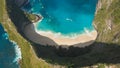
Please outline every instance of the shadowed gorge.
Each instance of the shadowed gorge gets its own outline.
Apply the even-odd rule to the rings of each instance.
[[[39,58],[47,59],[47,62],[54,63],[52,64],[57,63],[64,65],[65,64],[72,65],[74,67],[81,67],[90,66],[100,63],[112,64],[116,64],[120,63],[120,57],[119,53],[120,49],[119,45],[113,44],[99,43],[98,42],[94,43],[94,44],[90,46],[85,48],[69,47],[69,49],[63,48],[61,47],[57,49],[54,47],[47,46],[47,47],[42,46],[38,45],[34,45],[36,46],[33,45],[33,48],[34,48],[36,53]]]

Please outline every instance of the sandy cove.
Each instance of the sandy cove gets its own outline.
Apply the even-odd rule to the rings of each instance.
[[[92,40],[95,40],[97,36],[97,32],[95,31],[94,31],[87,33],[79,35],[75,37],[65,37],[60,34],[54,34],[51,32],[37,31],[36,32],[41,35],[49,38],[56,42],[58,45],[68,45],[68,46],[80,43],[83,43],[88,42]]]
[[[97,36],[97,31],[87,32],[84,34],[82,34],[78,36],[73,38],[65,37],[64,37],[59,34],[53,34],[52,32],[48,32],[36,31],[35,28],[36,23],[34,24],[29,24],[25,27],[24,32],[27,38],[32,41],[38,44],[45,45],[63,45],[72,46],[76,45],[80,47],[84,47],[89,45],[93,43]]]

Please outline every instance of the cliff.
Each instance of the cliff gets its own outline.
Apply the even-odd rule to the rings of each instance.
[[[99,0],[99,3],[98,4],[96,13],[94,22],[96,29],[98,32],[98,36],[97,41],[108,43],[113,43],[120,44],[120,32],[119,30],[120,26],[119,28],[120,24],[120,18],[119,20],[120,15],[119,10],[120,12],[120,4],[119,6],[120,0]]]
[[[6,10],[7,6],[6,2],[8,1],[12,1],[13,3],[13,0],[0,0],[0,14],[1,18],[0,16],[0,22],[4,28],[7,33],[9,34],[10,40],[13,40],[18,44],[21,49],[22,55],[22,60],[18,63],[20,63],[20,68],[53,68],[53,66],[52,66],[41,59],[38,59],[35,54],[31,46],[30,42],[29,42],[20,35],[17,30],[15,26],[12,22],[9,16],[8,17],[7,8]],[[19,16],[21,16],[20,14]]]
[[[40,47],[39,45],[33,48],[36,48],[36,49],[35,53],[37,51],[39,51],[39,53],[37,53],[38,58],[36,56],[32,48],[31,47],[32,43],[29,42],[20,35],[16,29],[15,25],[11,19],[8,13],[6,12],[10,12],[10,7],[4,5],[6,5],[6,4],[4,0],[0,0],[0,6],[3,6],[2,8],[0,7],[0,9],[3,9],[2,11],[0,10],[0,16],[3,16],[0,20],[2,23],[2,24],[6,30],[9,34],[10,35],[10,39],[16,41],[20,47],[22,52],[22,56],[23,58],[20,63],[21,67],[22,68],[60,68],[60,65],[65,65],[69,68],[82,68],[80,67],[89,68],[110,68],[108,67],[115,68],[120,68],[120,53],[119,55],[120,47],[120,27],[120,18],[119,20],[120,14],[120,0],[99,0],[95,17],[94,24],[95,27],[98,32],[98,36],[95,43],[90,46],[86,48],[81,49],[79,48],[72,49],[72,47],[71,46],[71,50],[59,48],[59,52],[54,49],[53,50],[56,55],[57,53],[57,56],[50,56],[54,54],[48,50],[53,48],[51,47]],[[25,2],[23,0],[19,0],[17,1],[21,1],[20,6]],[[5,9],[6,6],[9,10],[9,11]],[[75,50],[77,50],[77,52],[71,52]],[[21,16],[23,15],[19,14],[17,15]],[[19,22],[21,23],[20,25],[25,23]],[[47,63],[51,63],[53,65],[51,65]],[[11,0],[7,0],[5,1],[9,1]],[[20,20],[22,19],[18,19],[16,20]],[[46,51],[48,52],[44,52],[44,50]],[[59,64],[58,66],[55,65],[58,64]],[[39,49],[38,49],[37,48],[41,48]],[[23,18],[22,20],[24,20]]]

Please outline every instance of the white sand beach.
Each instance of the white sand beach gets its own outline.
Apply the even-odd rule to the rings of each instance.
[[[75,45],[81,43],[83,43],[81,44],[91,41],[92,42],[85,44],[85,46],[87,46],[93,43],[93,42],[94,41],[93,40],[97,39],[96,38],[97,36],[97,31],[91,31],[93,32],[86,31],[86,33],[84,34],[80,34],[79,36],[73,37],[72,38],[68,37],[61,36],[61,34],[54,34],[51,32],[37,31],[35,29],[36,24],[32,25],[34,24],[30,24],[26,26],[24,32],[26,36],[27,38],[28,36],[28,39],[36,43],[44,45],[69,45],[67,46]],[[83,48],[84,44],[83,46],[82,46]]]
[[[88,42],[92,40],[95,40],[97,36],[97,32],[96,31],[88,32],[84,33],[86,34],[81,34],[77,36],[73,37],[68,37],[62,36],[62,35],[58,33],[59,34],[54,34],[51,32],[37,31],[36,32],[41,35],[49,38],[56,42],[58,45],[68,45],[68,46],[76,44]]]

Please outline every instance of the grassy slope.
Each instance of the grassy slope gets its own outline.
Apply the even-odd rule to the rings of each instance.
[[[96,42],[99,42],[110,43],[108,44],[112,43],[119,44],[120,46],[120,0],[112,0],[112,2],[108,8],[108,6],[107,2],[110,0],[98,0],[101,1],[102,5],[101,9],[99,9],[95,17],[94,23],[97,27],[98,34],[99,34],[97,39]],[[113,64],[112,63],[111,68],[120,68],[120,64]],[[110,65],[105,64],[101,63],[103,64],[99,64],[97,65],[101,68],[105,68],[105,67]],[[107,20],[111,20],[111,24],[112,24],[111,30],[110,31],[108,27],[108,23],[109,21]]]
[[[95,23],[98,28],[97,29],[99,33],[99,35],[97,39],[97,42],[113,43],[115,43],[120,44],[120,33],[119,35],[120,31],[119,33],[120,19],[119,20],[120,14],[119,12],[120,10],[119,6],[120,0],[113,0],[113,2],[109,8],[107,10],[107,4],[106,4],[108,0],[99,0],[102,1],[102,5],[103,4],[101,9],[97,12],[97,14],[95,18]],[[29,42],[28,42],[21,37],[17,32],[15,29],[14,25],[12,24],[7,15],[5,11],[4,2],[3,4],[4,0],[0,0],[0,16],[2,16],[5,18],[0,17],[0,23],[1,21],[3,25],[6,29],[10,36],[10,40],[11,39],[17,42],[20,47],[22,51],[22,56],[23,58],[21,62],[21,68],[54,68],[52,67],[43,61],[42,60],[38,60],[32,50],[29,45],[30,45]],[[107,24],[106,26],[106,21],[108,20],[111,19],[112,21],[112,30],[109,30]],[[105,68],[106,64],[98,64],[98,67],[101,68]],[[120,66],[119,64],[115,66],[119,68],[118,66]],[[93,62],[95,58],[93,57],[94,58],[93,60]],[[117,36],[116,38],[114,37]],[[2,8],[2,12],[1,10]],[[4,13],[4,17],[3,15]],[[85,57],[87,57],[86,55]],[[97,26],[98,25],[100,26]],[[9,28],[11,29],[8,29]],[[88,55],[89,57],[89,54]]]
[[[47,64],[46,62],[42,60],[37,58],[34,53],[31,47],[30,48],[30,43],[25,40],[20,34],[18,34],[13,24],[13,22],[12,24],[9,18],[5,9],[5,0],[0,0],[0,17],[1,15],[0,19],[0,23],[1,21],[3,26],[9,34],[10,39],[16,41],[14,42],[18,42],[17,43],[21,49],[22,53],[22,61],[20,61],[21,66],[20,64],[21,68],[54,68],[50,66],[52,65]]]
[[[98,11],[95,18],[95,23],[97,26],[97,28],[99,35],[97,39],[97,41],[108,43],[115,43],[120,44],[119,40],[120,42],[120,34],[119,30],[120,22],[120,0],[112,0],[112,2],[108,8],[108,6],[107,2],[110,0],[100,0],[102,3],[102,8],[98,10]],[[111,22],[112,27],[111,28],[113,29],[109,30],[108,24],[110,20]]]
[[[4,0],[1,0],[0,3],[0,21],[2,21],[3,19],[2,15],[3,17],[3,13],[4,3],[3,5],[4,1],[3,3]]]

